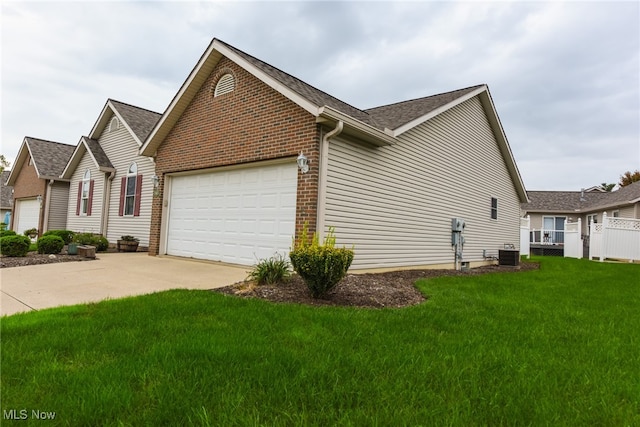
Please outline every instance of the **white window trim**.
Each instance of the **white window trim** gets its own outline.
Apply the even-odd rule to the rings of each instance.
[[[135,212],[135,202],[137,181],[138,169],[137,163],[133,162],[129,167],[126,178],[125,183],[125,191],[123,212],[123,216],[134,216]],[[133,194],[129,194],[128,190],[129,188],[129,180],[132,179],[134,183],[133,188]],[[128,206],[127,201],[130,197],[132,201],[130,214],[127,209]]]
[[[90,192],[91,172],[88,168],[83,175],[82,183],[81,202],[80,216],[88,216],[88,211]]]

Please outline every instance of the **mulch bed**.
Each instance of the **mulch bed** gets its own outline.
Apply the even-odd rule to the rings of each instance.
[[[414,284],[418,279],[445,276],[470,276],[482,274],[501,272],[510,272],[515,273],[539,268],[539,263],[522,262],[519,267],[493,266],[480,267],[464,271],[446,270],[407,270],[382,273],[349,274],[331,291],[322,299],[313,299],[301,278],[295,274],[286,284],[257,286],[250,282],[242,282],[222,288],[212,289],[216,292],[246,298],[258,298],[279,303],[293,303],[317,306],[343,306],[367,308],[397,308],[415,305],[425,301],[425,297],[418,291]]]
[[[12,257],[0,256],[0,268],[6,268],[27,266],[34,265],[67,262],[89,261],[94,259],[82,257],[77,255],[72,255],[60,254],[52,256],[43,254],[39,254],[35,252],[30,252],[26,257]]]

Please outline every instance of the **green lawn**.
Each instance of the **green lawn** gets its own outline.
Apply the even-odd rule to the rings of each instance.
[[[171,291],[140,297],[10,316],[1,319],[1,383],[2,425],[12,425],[7,416],[25,414],[33,424],[85,425],[346,426],[486,426],[511,425],[640,426],[640,265],[612,264],[549,257],[541,259],[540,271],[457,278],[448,277],[418,282],[419,288],[430,298],[424,304],[408,308],[379,310],[278,305],[258,300],[246,300],[204,291]],[[32,411],[55,412],[53,423],[34,419]]]

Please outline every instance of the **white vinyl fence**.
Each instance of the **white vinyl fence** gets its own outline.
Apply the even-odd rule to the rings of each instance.
[[[604,213],[602,224],[598,224],[592,223],[590,230],[590,258],[596,257],[602,260],[609,258],[629,260],[630,262],[640,260],[640,219],[635,219],[614,217],[610,218]]]
[[[520,255],[526,255],[528,259],[530,256],[530,217],[528,214],[525,218],[520,218]]]
[[[581,233],[581,218],[576,222],[568,222],[565,218],[564,229],[564,257],[581,258],[583,257],[583,245]]]

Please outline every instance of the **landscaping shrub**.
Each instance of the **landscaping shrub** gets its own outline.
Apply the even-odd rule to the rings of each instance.
[[[60,237],[65,242],[63,243],[68,244],[72,242],[75,233],[73,231],[69,230],[49,230],[43,234],[43,237],[46,236],[52,235]]]
[[[28,237],[19,235],[10,235],[0,238],[0,254],[10,257],[22,257],[26,256],[29,250],[30,243],[30,239]]]
[[[302,278],[314,298],[318,298],[323,296],[337,285],[340,280],[345,276],[354,256],[354,250],[345,248],[335,248],[334,227],[330,228],[324,242],[321,246],[316,232],[310,240],[306,224],[298,242],[294,242],[294,247],[290,254],[290,258],[294,269]]]
[[[16,232],[12,230],[4,230],[0,231],[0,238],[3,237],[12,235],[16,235]]]
[[[74,241],[81,245],[88,245],[96,247],[96,251],[100,252],[105,251],[108,249],[109,244],[108,240],[104,237],[100,235],[96,235],[91,233],[75,233],[73,240]]]
[[[259,285],[267,285],[283,283],[285,281],[290,277],[290,263],[280,254],[276,254],[272,258],[260,260],[249,273],[248,279],[255,281]]]
[[[59,254],[63,248],[65,244],[64,240],[60,237],[56,235],[47,235],[42,237],[38,239],[37,244],[37,249],[38,253],[43,254]]]

